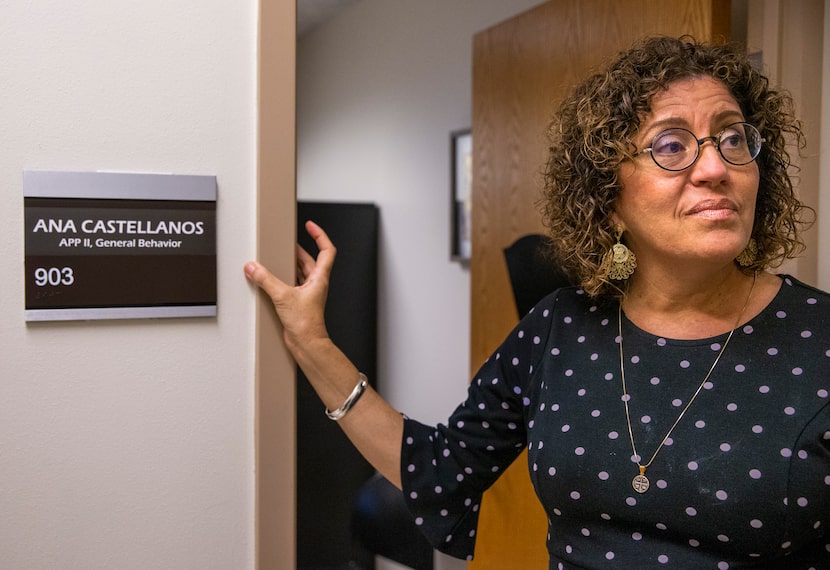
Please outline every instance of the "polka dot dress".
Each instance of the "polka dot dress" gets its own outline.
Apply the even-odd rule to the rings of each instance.
[[[727,335],[690,342],[652,336],[623,317],[624,356],[633,436],[642,458],[633,457],[622,398],[616,303],[598,304],[576,289],[563,289],[543,300],[517,327],[473,379],[467,398],[444,425],[428,427],[406,418],[401,465],[405,496],[420,528],[437,548],[456,557],[472,558],[481,495],[526,446],[532,483],[549,518],[550,568],[785,568],[789,569],[830,568],[830,352],[830,296],[786,276],[779,294],[758,317],[736,330],[717,367],[646,473],[652,485],[644,494],[636,493],[631,484],[639,463],[648,461],[713,363]]]

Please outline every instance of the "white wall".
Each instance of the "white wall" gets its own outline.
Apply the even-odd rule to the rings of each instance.
[[[463,398],[469,378],[469,270],[450,260],[450,132],[471,125],[471,89],[472,35],[540,3],[540,0],[359,0],[333,19],[301,38],[298,47],[298,198],[304,200],[373,202],[380,206],[381,228],[379,300],[379,382],[382,393],[402,411],[418,419],[431,422],[444,421],[453,406]]]
[[[242,276],[241,266],[255,251],[257,1],[211,0],[35,0],[0,4],[0,274],[0,569],[252,568],[254,563],[253,296]],[[26,169],[89,170],[103,169],[216,175],[218,179],[218,318],[25,325],[24,318],[22,170]]]

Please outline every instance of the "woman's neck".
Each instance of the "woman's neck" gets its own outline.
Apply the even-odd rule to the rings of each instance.
[[[756,281],[756,275],[745,273],[734,265],[719,271],[701,272],[662,272],[637,270],[630,280],[622,305],[627,317],[640,328],[657,335],[678,339],[695,339],[715,336],[732,330],[735,326],[752,318],[766,306],[780,287],[780,280],[771,275],[763,273],[757,276],[760,287],[752,288]]]

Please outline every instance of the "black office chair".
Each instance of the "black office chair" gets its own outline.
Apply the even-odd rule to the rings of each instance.
[[[433,548],[414,523],[414,519],[407,507],[402,492],[381,475],[377,474],[371,478],[360,488],[352,516],[352,527],[356,540],[371,552],[417,570],[433,570]]]
[[[569,279],[543,252],[545,237],[539,234],[530,234],[519,238],[511,245],[504,249],[504,253],[516,305],[520,319],[537,303],[548,294],[557,289],[570,285]]]

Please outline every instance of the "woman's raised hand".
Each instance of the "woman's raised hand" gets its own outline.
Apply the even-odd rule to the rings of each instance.
[[[297,249],[297,284],[293,286],[286,283],[275,276],[264,266],[255,261],[248,262],[244,268],[245,276],[268,294],[283,325],[285,342],[289,350],[305,345],[314,341],[328,338],[324,317],[324,311],[328,291],[330,275],[336,254],[336,249],[322,228],[313,222],[307,221],[304,228],[314,240],[319,250],[316,260],[298,244]]]
[[[257,262],[249,262],[244,266],[245,276],[269,295],[284,328],[284,338],[287,347],[325,406],[333,410],[341,406],[355,388],[355,384],[361,377],[358,370],[328,336],[324,315],[330,275],[337,251],[324,231],[315,223],[307,222],[304,227],[320,249],[316,260],[299,246],[297,253],[297,285],[286,284]],[[400,461],[404,419],[369,386],[356,406],[338,422],[350,439],[369,462],[393,483],[400,487]]]

